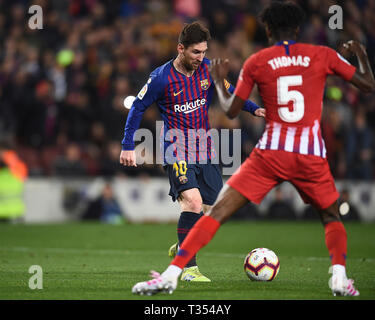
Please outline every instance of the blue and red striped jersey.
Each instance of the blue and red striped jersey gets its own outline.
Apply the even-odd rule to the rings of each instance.
[[[143,113],[149,106],[155,102],[159,109],[164,125],[161,136],[161,146],[164,163],[172,164],[177,161],[184,160],[188,163],[196,163],[203,161],[211,160],[216,156],[210,131],[208,112],[214,90],[214,82],[208,70],[210,61],[205,58],[192,76],[188,77],[176,70],[172,60],[157,68],[151,73],[147,82],[140,91],[133,103],[127,118],[122,146],[122,150],[135,150],[134,133],[139,127]],[[255,103],[247,100],[243,109],[253,114],[258,107]],[[234,87],[226,82],[226,88],[230,93],[234,93]]]

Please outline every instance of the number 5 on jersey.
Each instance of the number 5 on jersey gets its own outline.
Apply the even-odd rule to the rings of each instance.
[[[291,100],[293,103],[293,111],[290,111],[288,106],[284,107],[279,107],[278,112],[279,116],[283,121],[291,123],[297,122],[303,118],[305,109],[304,98],[303,94],[296,90],[289,90],[289,86],[298,86],[302,85],[302,75],[295,75],[291,76],[282,76],[277,79],[277,87],[278,105],[287,105]]]

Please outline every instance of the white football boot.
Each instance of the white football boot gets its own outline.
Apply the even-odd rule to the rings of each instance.
[[[359,296],[360,294],[358,290],[354,287],[354,280],[346,278],[345,276],[333,275],[332,276],[329,281],[329,285],[331,289],[334,296],[340,295],[343,296]]]
[[[132,294],[145,295],[153,295],[162,292],[172,294],[175,289],[176,289],[177,285],[177,278],[173,277],[169,277],[161,275],[158,272],[151,270],[150,275],[153,279],[135,284],[132,289]]]

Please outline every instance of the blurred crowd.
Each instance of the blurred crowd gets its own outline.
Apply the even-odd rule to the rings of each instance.
[[[178,35],[184,24],[196,20],[201,20],[209,27],[212,37],[207,58],[225,57],[230,59],[230,82],[235,85],[242,64],[247,57],[267,45],[265,32],[257,17],[269,0],[106,0],[73,0],[69,1],[51,0],[28,1],[0,0],[0,137],[8,139],[20,156],[28,165],[30,176],[140,176],[152,176],[165,175],[160,166],[152,165],[135,168],[124,168],[118,163],[124,127],[129,110],[124,108],[123,101],[126,96],[137,94],[153,69],[176,56],[176,47]],[[374,178],[375,95],[362,95],[353,87],[336,77],[329,77],[325,94],[322,127],[328,153],[328,159],[335,178],[370,180]],[[300,33],[300,41],[327,45],[337,50],[340,43],[352,39],[358,40],[366,45],[373,69],[375,65],[375,0],[349,0],[345,1],[310,0],[298,1],[308,15]],[[242,128],[242,160],[246,157],[259,139],[264,127],[264,120],[243,113],[235,120],[228,120],[214,99],[210,112],[210,123],[212,128]],[[330,30],[328,7],[334,4],[340,4],[344,11],[344,30]],[[43,8],[43,29],[30,29],[28,8],[35,3]],[[144,114],[141,127],[155,130],[155,120],[161,120],[156,106],[151,106]],[[262,105],[255,89],[251,98]]]

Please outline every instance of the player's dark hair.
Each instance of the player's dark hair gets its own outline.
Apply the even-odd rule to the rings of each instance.
[[[288,33],[293,34],[297,28],[301,25],[305,18],[305,14],[299,5],[289,1],[283,2],[277,1],[273,1],[270,5],[263,10],[260,15],[260,18],[263,23],[267,25],[273,37],[279,38],[281,34],[285,34]]]
[[[179,43],[183,44],[185,48],[187,48],[191,45],[207,41],[211,38],[209,30],[202,25],[201,23],[196,21],[186,25],[185,26],[181,32],[178,39]]]

